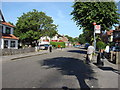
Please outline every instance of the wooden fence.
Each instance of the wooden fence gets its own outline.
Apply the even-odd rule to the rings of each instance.
[[[2,50],[2,54],[0,54],[0,55],[4,56],[7,55],[11,55],[20,54],[24,53],[35,52],[35,48],[26,48],[24,49],[4,49]]]

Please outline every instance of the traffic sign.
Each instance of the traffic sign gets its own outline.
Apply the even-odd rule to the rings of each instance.
[[[95,28],[95,33],[100,33],[101,26],[99,25],[95,25],[94,30]]]

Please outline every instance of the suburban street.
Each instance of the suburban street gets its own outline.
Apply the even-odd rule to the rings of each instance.
[[[24,0],[20,0],[16,2],[13,0],[2,0],[1,3],[2,8],[0,10],[0,50],[1,50],[0,54],[1,78],[0,76],[1,82],[0,87],[4,90],[13,89],[11,90],[18,89],[22,90],[24,89],[31,90],[35,89],[39,90],[43,89],[68,90],[81,90],[88,89],[86,90],[97,89],[99,90],[106,89],[120,90],[120,84],[119,86],[120,76],[120,23],[120,0],[82,0],[68,0],[64,1],[52,0],[44,0],[44,2],[41,0]]]
[[[2,69],[2,87],[5,88],[118,88],[118,79],[119,73],[115,72],[116,70],[117,72],[117,68],[115,69],[105,70],[99,69],[96,65],[92,64],[88,65],[89,64],[85,64],[85,58],[86,52],[84,49],[72,48],[66,48],[61,50],[61,49],[56,50],[51,53],[47,53],[39,55],[11,60],[6,61],[4,62],[3,60]]]

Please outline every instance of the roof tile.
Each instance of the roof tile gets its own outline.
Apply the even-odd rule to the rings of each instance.
[[[14,39],[18,40],[20,39],[15,36],[11,34],[2,34],[2,38],[7,39]]]
[[[2,21],[2,24],[5,25],[12,27],[15,27],[9,23],[5,22]]]

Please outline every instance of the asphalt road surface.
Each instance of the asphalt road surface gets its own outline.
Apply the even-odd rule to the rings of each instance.
[[[85,56],[86,52],[76,48],[68,48],[70,49],[57,50],[51,53],[39,55],[37,56],[28,57],[9,61],[3,62],[2,67],[2,87],[5,88],[67,88],[91,88],[91,86],[98,87],[98,82],[96,78],[95,77],[95,71],[94,73],[91,66],[84,63],[85,57],[84,59],[84,54]],[[86,83],[86,81],[88,82],[90,83]],[[87,81],[88,80],[90,81]]]

